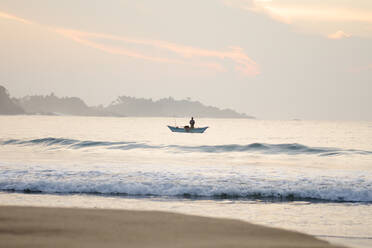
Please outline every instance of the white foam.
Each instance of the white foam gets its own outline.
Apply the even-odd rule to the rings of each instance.
[[[306,170],[281,168],[273,168],[250,166],[243,166],[234,168],[205,166],[198,167],[194,166],[187,167],[183,166],[113,166],[107,165],[87,167],[83,171],[82,167],[38,166],[14,166],[9,165],[0,171],[0,190],[33,191],[40,191],[46,193],[91,193],[114,194],[145,195],[172,196],[179,196],[186,195],[211,197],[216,196],[239,197],[250,197],[254,196],[279,198],[283,197],[306,198],[334,201],[347,201],[372,202],[372,174],[367,172],[332,170]]]

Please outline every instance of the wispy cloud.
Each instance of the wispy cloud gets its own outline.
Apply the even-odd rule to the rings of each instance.
[[[327,36],[329,39],[333,39],[337,40],[345,38],[347,38],[351,37],[351,35],[344,32],[345,31],[340,30],[334,33],[332,33]]]
[[[149,39],[138,39],[130,37],[114,35],[102,33],[87,32],[71,29],[57,28],[45,26],[49,30],[57,33],[82,45],[97,49],[107,53],[126,56],[137,59],[160,63],[165,63],[176,64],[200,67],[211,69],[218,71],[227,71],[226,60],[235,64],[235,70],[238,72],[248,76],[254,76],[260,74],[260,69],[257,63],[250,58],[245,53],[241,47],[229,47],[225,50],[212,50],[179,44],[166,41]],[[34,24],[32,22],[0,11],[0,18],[10,19],[27,24]]]
[[[372,71],[372,64],[368,64],[370,65],[367,65],[356,67],[350,69],[350,72],[354,73],[358,73],[366,71]]]
[[[372,11],[355,10],[342,8],[333,7],[335,8],[312,6],[306,6],[296,5],[292,6],[286,5],[283,6],[279,5],[272,5],[268,3],[261,3],[260,6],[271,15],[283,18],[283,21],[288,22],[292,22],[298,20],[305,20],[339,22],[365,22],[372,23]]]
[[[220,60],[229,59],[235,63],[236,65],[235,69],[247,75],[256,75],[260,73],[259,67],[256,62],[249,58],[240,47],[231,47],[226,51],[220,51],[204,49],[170,42],[166,41],[146,39],[137,39],[123,36],[119,36],[101,33],[84,32],[76,30],[66,29],[56,29],[57,32],[77,42],[109,53],[125,55],[131,57],[157,62],[165,63],[186,64],[195,65],[195,66],[212,68],[221,71],[226,70],[220,61],[200,62],[194,61],[199,58],[204,59],[218,59]],[[132,50],[125,48],[127,44],[138,45],[160,50],[160,55],[162,50],[164,54],[171,53],[169,57],[163,56],[155,56],[148,52],[143,52],[136,50]],[[109,45],[100,40],[98,42],[96,38],[123,42],[118,46]]]
[[[274,0],[224,0],[224,3],[228,6],[232,6],[249,11],[263,14],[268,16],[271,18],[281,22],[301,27],[306,30],[309,27],[313,27],[313,29],[324,30],[326,25],[334,30],[334,26],[343,27],[347,22],[349,28],[354,30],[359,33],[362,31],[361,25],[368,26],[372,25],[372,5],[367,5],[370,7],[361,8],[360,0],[350,1],[316,1],[317,0],[309,1]]]
[[[30,21],[22,18],[20,18],[16,16],[12,15],[8,13],[2,12],[0,10],[0,18],[12,20],[26,24],[32,24],[34,23]]]
[[[273,17],[286,22],[292,22],[298,20],[311,20],[341,22],[363,22],[372,23],[372,9],[351,8],[350,6],[344,6],[340,3],[331,5],[324,1],[323,5],[316,1],[279,1],[257,0],[249,0],[247,1],[240,1],[240,6],[248,10],[259,12],[263,12]]]

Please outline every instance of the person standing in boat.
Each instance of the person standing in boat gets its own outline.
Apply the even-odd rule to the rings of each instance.
[[[192,116],[191,119],[189,123],[190,124],[190,128],[193,129],[195,124],[195,122]]]

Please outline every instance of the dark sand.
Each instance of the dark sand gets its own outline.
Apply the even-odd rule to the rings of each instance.
[[[123,247],[157,247],[161,248],[196,247],[292,247],[341,247],[331,245],[324,241],[318,240],[311,236],[300,233],[265,227],[235,220],[200,217],[172,213],[139,211],[60,208],[23,207],[8,207],[2,206],[0,210],[0,247]]]

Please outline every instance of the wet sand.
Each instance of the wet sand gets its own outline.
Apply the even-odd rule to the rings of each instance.
[[[161,248],[186,247],[297,247],[338,247],[305,234],[251,224],[246,222],[234,220],[202,217],[163,212],[149,211],[139,211],[92,209],[60,208],[23,207],[0,206],[0,247],[127,247],[157,247]]]

